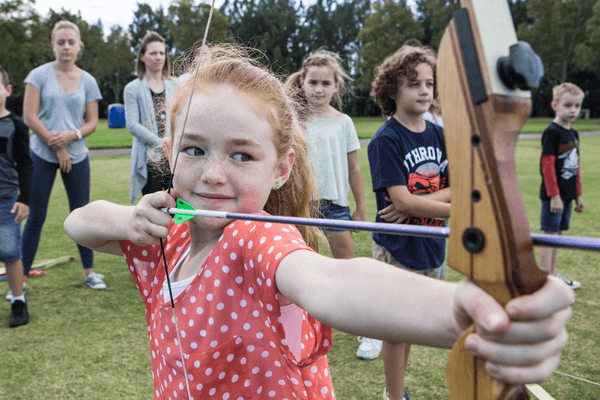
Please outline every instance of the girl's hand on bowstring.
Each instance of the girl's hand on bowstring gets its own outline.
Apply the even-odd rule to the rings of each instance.
[[[532,294],[513,299],[504,308],[489,295],[470,281],[460,283],[455,293],[454,306],[454,315],[459,326],[463,330],[474,323],[476,327],[476,333],[468,336],[466,342],[466,348],[472,355],[485,359],[487,372],[494,378],[500,381],[514,384],[539,383],[549,378],[559,364],[562,351],[567,341],[566,324],[571,315],[571,306],[575,300],[574,291],[553,276],[548,276],[547,282],[538,290]]]
[[[140,246],[161,244],[159,238],[166,238],[169,232],[168,228],[173,218],[168,214],[162,211],[161,208],[166,207],[173,208],[177,206],[173,195],[166,192],[157,192],[151,194],[145,195],[134,208],[129,226],[130,231],[128,236],[133,243]]]

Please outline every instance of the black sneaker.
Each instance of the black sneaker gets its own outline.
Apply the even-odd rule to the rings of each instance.
[[[15,327],[27,324],[28,322],[28,316],[27,303],[20,300],[15,300],[11,305],[11,309],[10,328]]]

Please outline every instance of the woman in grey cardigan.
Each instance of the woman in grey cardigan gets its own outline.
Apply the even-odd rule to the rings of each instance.
[[[136,62],[136,70],[138,78],[125,86],[124,93],[126,124],[129,132],[134,136],[132,148],[130,171],[130,202],[134,203],[141,191],[143,195],[166,189],[168,185],[170,177],[165,175],[152,165],[152,161],[160,161],[161,156],[156,146],[161,146],[169,126],[166,108],[166,101],[175,91],[176,81],[170,77],[170,66],[164,40],[158,33],[149,31],[142,40]]]

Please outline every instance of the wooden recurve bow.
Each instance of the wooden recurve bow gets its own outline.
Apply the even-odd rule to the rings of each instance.
[[[503,0],[461,0],[462,8],[456,12],[445,32],[440,45],[437,69],[437,85],[444,111],[445,135],[450,170],[451,198],[449,253],[449,266],[469,278],[504,305],[514,297],[531,293],[541,287],[546,280],[547,273],[536,265],[530,231],[518,183],[515,162],[515,153],[518,136],[532,109],[529,89],[537,87],[543,72],[542,62],[527,43],[518,42],[507,2]],[[451,400],[463,400],[530,399],[524,386],[505,385],[495,381],[486,373],[483,361],[470,355],[464,348],[465,337],[474,330],[472,326],[455,344],[450,355],[446,372]]]

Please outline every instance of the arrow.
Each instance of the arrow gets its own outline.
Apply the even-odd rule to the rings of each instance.
[[[448,238],[450,234],[450,229],[446,227],[440,227],[413,225],[384,223],[339,220],[327,219],[305,218],[256,214],[232,213],[227,212],[203,210],[197,210],[188,203],[181,199],[177,199],[177,208],[161,208],[163,212],[174,215],[174,222],[178,225],[196,216],[225,219],[257,221],[298,225],[317,226],[317,227],[376,232],[403,235],[409,235],[432,238]],[[595,251],[600,251],[600,239],[584,237],[541,234],[531,234],[533,245],[571,249]]]

